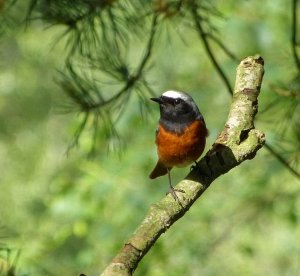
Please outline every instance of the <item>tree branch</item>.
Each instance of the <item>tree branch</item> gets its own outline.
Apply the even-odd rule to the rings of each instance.
[[[182,205],[181,207],[169,194],[157,203],[152,205],[148,213],[143,221],[121,250],[115,257],[102,274],[103,276],[118,275],[132,275],[138,264],[160,236],[163,233],[175,222],[185,214],[194,203],[217,177],[227,172],[242,162],[253,158],[258,150],[264,145],[265,137],[262,132],[254,128],[254,118],[257,112],[258,104],[257,100],[260,90],[264,71],[263,66],[263,59],[259,56],[245,58],[238,66],[235,86],[232,102],[227,121],[223,130],[209,151],[199,162],[197,167],[193,168],[186,178],[179,183],[176,188],[186,191],[183,193],[177,193]]]

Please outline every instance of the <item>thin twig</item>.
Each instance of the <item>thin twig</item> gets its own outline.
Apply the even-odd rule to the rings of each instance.
[[[204,45],[206,51],[208,55],[216,70],[220,76],[224,83],[227,89],[228,93],[233,94],[233,90],[227,77],[225,73],[220,66],[217,61],[211,49],[208,41],[208,37],[202,27],[201,20],[201,18],[197,11],[197,5],[193,2],[191,5],[191,12],[193,16],[195,25],[198,31],[200,37]]]
[[[285,160],[272,146],[267,143],[265,143],[265,146],[272,155],[275,156],[278,161],[283,165],[295,176],[299,179],[300,179],[300,173],[298,172],[293,168],[291,166],[288,162],[288,161]]]
[[[233,60],[237,62],[238,62],[238,58],[227,48],[221,40],[211,33],[207,33],[206,36],[207,36],[215,42],[224,52],[228,56]]]

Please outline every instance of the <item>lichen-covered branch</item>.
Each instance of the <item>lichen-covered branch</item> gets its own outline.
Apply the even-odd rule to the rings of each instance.
[[[201,195],[217,177],[227,172],[242,162],[253,158],[258,150],[264,145],[265,137],[263,133],[254,127],[254,118],[257,112],[258,106],[258,99],[264,71],[263,64],[263,59],[259,56],[252,56],[244,59],[238,66],[235,87],[232,102],[227,121],[224,128],[207,154],[199,161],[198,166],[194,168],[186,178],[175,187],[182,190],[186,193],[177,193],[182,205],[181,206],[169,195],[151,206],[145,218],[129,240],[125,244],[121,250],[114,258],[111,263],[107,266],[102,275],[106,276],[113,275],[132,275],[138,264],[144,256],[160,236],[163,233],[175,222],[187,212],[191,206]]]

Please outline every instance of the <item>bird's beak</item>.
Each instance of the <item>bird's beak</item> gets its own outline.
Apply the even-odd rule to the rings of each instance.
[[[160,104],[164,103],[163,102],[161,98],[160,97],[158,98],[151,98],[149,99]]]

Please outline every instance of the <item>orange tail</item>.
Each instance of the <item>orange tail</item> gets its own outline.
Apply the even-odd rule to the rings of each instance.
[[[158,161],[155,167],[149,176],[151,178],[149,179],[154,179],[161,176],[166,175],[168,172],[167,167],[163,165],[160,161]],[[171,169],[170,167],[169,169]]]

